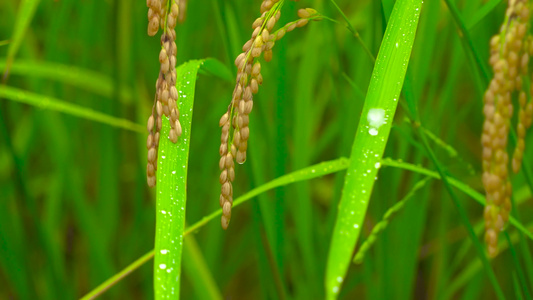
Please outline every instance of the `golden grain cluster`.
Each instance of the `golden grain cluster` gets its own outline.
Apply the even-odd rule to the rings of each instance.
[[[522,0],[510,0],[506,14],[506,19],[499,33],[491,39],[490,47],[491,51],[490,60],[494,75],[484,96],[484,106],[483,110],[485,117],[483,128],[482,141],[483,152],[482,156],[483,174],[482,179],[486,194],[487,203],[484,211],[485,227],[485,241],[487,245],[489,256],[494,257],[498,252],[497,244],[499,231],[502,231],[509,218],[509,214],[511,210],[511,201],[512,187],[508,176],[509,158],[507,148],[513,110],[512,97],[517,96],[519,100],[519,114],[517,128],[517,144],[512,159],[512,168],[515,173],[519,171],[524,151],[524,139],[526,129],[530,126],[533,113],[533,105],[525,90],[528,85],[522,82],[528,78],[528,65],[532,44],[528,35],[530,13],[528,1]]]
[[[147,145],[148,153],[147,157],[148,161],[147,166],[147,182],[150,187],[154,187],[156,184],[157,155],[162,124],[162,115],[168,117],[171,127],[168,138],[175,144],[182,133],[182,129],[179,120],[179,111],[177,106],[178,96],[178,92],[176,88],[176,61],[177,47],[175,42],[176,38],[176,33],[174,29],[179,15],[179,8],[175,0],[147,0],[149,25],[148,23],[148,34],[151,36],[155,35],[160,27],[164,30],[161,36],[161,49],[159,55],[160,70],[156,84],[156,90],[154,104],[152,108],[152,113],[148,119],[147,128],[148,132]]]
[[[233,188],[232,183],[235,178],[235,161],[240,164],[245,163],[250,132],[249,127],[249,116],[253,107],[253,98],[263,81],[260,62],[254,61],[262,55],[265,61],[269,62],[272,58],[272,49],[277,41],[283,37],[285,33],[306,25],[310,19],[318,15],[314,9],[302,9],[298,11],[299,19],[286,25],[274,32],[273,30],[280,17],[279,0],[266,0],[262,2],[260,11],[262,15],[253,22],[252,27],[253,32],[250,39],[242,47],[242,53],[237,56],[235,63],[237,70],[236,84],[233,93],[231,103],[219,122],[221,129],[221,143],[219,151],[220,157],[219,166],[221,170],[220,178],[221,192],[219,203],[223,210],[221,221],[222,228],[227,229],[231,216],[231,208],[233,204]]]

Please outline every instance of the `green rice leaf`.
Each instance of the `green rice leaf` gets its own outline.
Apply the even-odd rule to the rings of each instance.
[[[383,153],[390,133],[391,127],[405,75],[416,33],[422,1],[410,0],[399,0],[394,6],[376,62],[352,150],[350,165],[348,169],[329,252],[325,282],[327,299],[336,299],[347,272],[366,212]]]
[[[39,108],[52,110],[65,113],[85,119],[98,122],[120,128],[137,132],[146,132],[145,127],[128,120],[115,117],[80,106],[63,101],[55,98],[37,94],[8,86],[0,86],[0,98],[5,98],[10,100],[35,106]]]
[[[184,253],[183,268],[184,272],[190,279],[194,288],[198,299],[210,299],[215,300],[223,298],[211,273],[202,254],[200,247],[192,234],[185,236],[183,252]]]
[[[386,158],[381,161],[382,165],[405,169],[414,172],[432,177],[440,180],[441,176],[436,172],[411,164],[403,162],[393,160],[389,158]],[[469,196],[481,205],[485,207],[486,200],[484,196],[466,184],[452,177],[448,176],[447,179],[451,185],[458,189]],[[509,221],[511,225],[512,225],[532,240],[533,240],[533,233],[531,232],[522,224],[512,216],[510,216]]]
[[[168,138],[170,127],[168,119],[164,117],[159,150],[157,178],[156,223],[154,270],[154,281],[155,299],[179,299],[181,276],[180,278],[185,222],[185,211],[187,195],[187,174],[192,117],[196,78],[198,71],[204,60],[194,60],[183,64],[176,69],[177,75],[177,87],[179,96],[178,105],[180,112],[180,122],[182,126],[182,134],[177,143],[173,144]]]
[[[13,36],[11,37],[7,55],[7,65],[3,77],[3,81],[7,80],[9,74],[9,70],[12,63],[19,49],[27,29],[30,24],[40,0],[22,0],[19,4],[19,8],[14,26]]]
[[[32,60],[18,60],[12,63],[9,72],[14,75],[21,75],[25,77],[33,77],[53,80],[86,90],[111,99],[114,95],[115,91],[114,81],[110,76],[86,69],[52,62]],[[132,99],[131,89],[124,88],[120,90],[120,97],[128,100]],[[0,70],[6,70],[7,64],[7,60],[0,60]]]
[[[204,62],[199,72],[202,74],[206,74],[215,76],[229,82],[233,82],[234,81],[234,77],[231,72],[229,68],[224,64],[218,60],[213,58],[209,58],[204,60]]]
[[[479,23],[498,6],[502,1],[503,0],[490,0],[482,6],[470,19],[467,23],[466,26],[468,30],[472,29]]]

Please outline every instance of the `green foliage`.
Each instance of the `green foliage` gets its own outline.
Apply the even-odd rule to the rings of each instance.
[[[176,84],[179,94],[178,105],[183,132],[176,145],[167,138],[170,130],[169,118],[164,118],[162,127],[157,170],[158,176],[156,188],[156,224],[154,270],[154,286],[156,299],[172,299],[180,296],[181,260],[183,249],[183,234],[185,226],[185,217],[187,194],[187,179],[189,152],[191,137],[193,110],[197,72],[204,60],[195,60],[186,63],[176,68],[177,77]]]
[[[351,162],[347,173],[329,252],[325,285],[328,299],[335,299],[345,278],[355,245],[358,239],[380,165],[380,161],[387,143],[390,132],[408,63],[416,34],[421,6],[421,1],[415,1],[405,0],[396,3],[387,26],[371,79],[354,142],[350,158]]]
[[[22,43],[25,34],[32,20],[40,0],[24,0],[19,3],[18,11],[14,27],[13,33],[9,42],[7,57],[6,61],[7,61],[6,67],[3,73],[3,81],[4,83],[9,75],[9,70]]]
[[[81,107],[77,105],[69,103],[65,101],[46,96],[33,93],[6,86],[0,86],[0,97],[14,101],[32,105],[42,109],[47,109],[64,113],[89,120],[98,122],[120,128],[137,132],[144,132],[144,126],[136,124],[128,120],[122,119],[101,113],[88,108]]]
[[[382,0],[284,1],[277,29],[297,18],[297,9],[311,7],[324,16],[276,41],[271,62],[260,61],[264,81],[254,99],[246,164],[235,166],[234,203],[229,230],[220,229],[218,149],[221,141],[218,121],[230,102],[237,72],[233,62],[252,33],[251,25],[258,16],[261,1],[233,0],[188,1],[186,21],[177,25],[178,88],[185,96],[179,104],[184,135],[174,145],[162,134],[157,187],[150,190],[146,184],[146,122],[152,108],[158,71],[159,38],[146,36],[147,8],[143,1],[0,1],[0,76],[6,81],[0,87],[0,299],[152,299],[179,294],[182,299],[409,299],[530,299],[533,292],[533,247],[532,168],[533,142],[528,132],[522,172],[512,176],[514,210],[499,241],[500,255],[488,261],[482,249],[484,192],[481,181],[482,96],[491,77],[488,61],[490,40],[504,20],[507,0],[436,1]],[[372,109],[384,109],[386,122],[378,127],[381,112]],[[510,146],[514,147],[516,134],[510,136]]]

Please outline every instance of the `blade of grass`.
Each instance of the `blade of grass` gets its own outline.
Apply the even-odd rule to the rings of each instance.
[[[472,39],[459,11],[454,2],[450,0],[445,0],[446,5],[447,5],[459,31],[459,36],[462,42],[465,52],[470,53],[475,61],[477,67],[482,79],[483,86],[487,86],[489,79],[489,69],[487,65],[481,58],[479,54],[474,46]]]
[[[522,233],[520,233],[520,238],[519,245],[522,255],[525,269],[529,278],[529,286],[533,287],[533,259],[531,251],[529,250],[529,246],[527,241]],[[517,194],[515,191],[514,194],[515,196],[511,197],[511,201],[513,209],[512,210],[512,214],[517,220],[521,222],[520,213],[517,205],[519,201],[515,200]],[[525,286],[528,287],[527,283]]]
[[[387,142],[402,86],[416,33],[422,1],[409,0],[397,1],[393,9],[378,56],[363,109],[362,115],[353,145],[350,165],[348,169],[329,252],[325,283],[327,299],[336,299],[348,268],[354,248],[360,233],[368,204],[379,166],[379,161],[383,154]]]
[[[448,285],[444,291],[444,295],[441,299],[450,299],[454,294],[456,292],[469,282],[473,276],[479,272],[482,267],[482,265],[479,259],[474,259],[476,260],[472,260],[470,264],[464,268],[462,272],[455,276],[453,281]],[[503,253],[508,247],[507,241],[501,241],[498,246],[498,249],[500,249],[500,253]],[[518,233],[511,234],[511,241],[513,244],[517,242],[519,238]],[[533,230],[533,222],[525,226],[525,230]]]
[[[375,242],[379,236],[381,232],[386,229],[392,217],[404,207],[407,201],[411,199],[419,189],[421,189],[428,182],[430,178],[426,176],[426,178],[416,183],[415,185],[407,195],[386,211],[381,221],[374,226],[370,234],[366,240],[362,243],[353,260],[354,263],[359,264],[363,262],[364,257],[366,253]]]
[[[479,23],[498,6],[502,1],[503,0],[490,0],[485,3],[483,7],[476,12],[470,19],[467,23],[466,26],[467,30],[471,30],[473,28]]]
[[[483,247],[478,239],[476,234],[468,218],[468,216],[464,208],[451,187],[446,170],[440,163],[429,144],[428,139],[424,130],[422,130],[422,126],[414,126],[415,130],[423,144],[429,157],[437,169],[446,189],[452,200],[471,239],[479,257],[482,262],[488,277],[499,299],[506,299],[503,293],[488,259]],[[405,94],[406,100],[409,105],[411,115],[415,118],[415,124],[422,124],[417,108],[417,101],[412,91],[412,86],[409,80],[407,82]]]
[[[520,285],[517,278],[516,273],[517,272],[513,272],[512,275],[513,285],[515,293],[516,299],[518,300],[522,300],[524,299],[520,288]]]
[[[333,5],[339,12],[345,21],[346,23],[346,27],[354,36],[363,49],[370,59],[371,59],[372,63],[375,63],[375,59],[376,60],[374,56],[361,38],[357,30],[356,31],[342,10],[334,0],[330,0]]]
[[[205,60],[199,72],[201,74],[210,74],[218,77],[228,82],[233,83],[234,81],[233,75],[228,67],[217,59],[209,58]]]
[[[66,65],[47,61],[27,60],[18,60],[11,65],[9,72],[14,75],[21,75],[27,77],[34,77],[54,80],[63,83],[78,87],[112,99],[114,92],[113,80],[110,76],[75,66]],[[132,99],[131,89],[123,88],[120,91],[122,97],[128,100]],[[7,65],[7,61],[3,59],[0,63],[0,70],[5,70]]]
[[[468,286],[465,289],[460,299],[462,300],[479,299],[481,298],[481,294],[484,289],[484,276],[481,275],[483,274],[479,274],[473,278],[468,282]]]
[[[34,288],[31,281],[31,276],[27,275],[29,268],[25,266],[29,262],[24,258],[27,258],[27,244],[21,230],[16,230],[21,228],[20,220],[15,220],[15,216],[18,215],[18,209],[14,205],[10,210],[7,205],[14,201],[13,197],[4,197],[0,207],[0,268],[4,273],[8,275],[5,285],[9,286],[15,291],[17,296],[21,299],[29,299],[36,296],[34,292]]]
[[[204,259],[199,246],[194,237],[194,236],[189,235],[185,237],[183,251],[183,266],[185,274],[190,277],[194,287],[198,299],[223,299],[221,294]]]
[[[320,177],[346,169],[349,162],[347,158],[340,158],[335,160],[324,162],[301,169],[277,178],[250,191],[234,200],[233,206],[235,207],[259,195],[275,188],[306,180]],[[151,251],[135,261],[127,267],[104,282],[82,298],[82,300],[93,299],[102,294],[134,270],[138,268],[154,256],[154,250]],[[183,234],[185,236],[194,232],[222,214],[222,209],[219,209],[209,215],[204,217],[199,221],[188,227]]]
[[[386,158],[381,161],[382,166],[389,166],[393,167],[400,168],[432,177],[440,180],[441,178],[440,174],[436,172],[418,166],[403,162],[393,160],[389,158]],[[461,191],[469,196],[481,205],[484,206],[486,201],[484,196],[467,185],[460,181],[448,176],[448,180],[450,184]],[[509,220],[510,224],[512,225],[532,240],[533,240],[533,233],[529,232],[521,223],[511,216]]]
[[[522,266],[518,258],[518,256],[512,243],[511,239],[507,230],[504,230],[504,235],[507,241],[515,269],[514,272],[518,275],[519,283],[519,285],[517,281],[517,283],[520,288],[520,284],[521,285],[526,299],[531,300],[531,295],[528,288],[523,270],[522,271]]]
[[[275,179],[256,188],[239,197],[235,200],[233,205],[234,207],[263,193],[274,188],[319,177],[346,169],[349,161],[345,158],[338,158],[340,159],[320,163],[290,173]],[[220,209],[205,217],[201,220],[187,228],[186,234],[196,230],[201,227],[214,218],[222,214],[222,210]]]
[[[35,106],[39,108],[52,110],[61,112],[89,120],[96,121],[105,124],[124,129],[142,133],[145,133],[146,129],[141,125],[136,124],[128,120],[115,117],[83,107],[60,100],[55,98],[37,94],[30,92],[7,86],[0,86],[0,97],[2,97],[10,100]]]
[[[193,106],[197,73],[204,60],[194,60],[186,63],[176,68],[177,87],[179,94],[178,106],[180,110],[180,122],[182,126],[183,132],[177,144],[173,144],[168,138],[170,127],[168,120],[163,120],[163,124],[159,149],[156,213],[155,257],[154,262],[154,281],[155,299],[161,299],[168,298],[179,299],[181,262],[183,239],[183,233],[185,226],[185,216],[188,162]]]
[[[101,295],[117,283],[144,264],[154,257],[154,252],[153,250],[144,255],[138,259],[121,271],[110,278],[93,290],[81,298],[80,300],[90,300],[95,299]]]
[[[317,36],[323,36],[323,27],[314,26],[309,28],[303,46],[306,50],[302,54],[295,82],[294,96],[293,131],[293,151],[299,154],[292,157],[292,169],[299,169],[310,164],[311,152],[313,145],[313,125],[317,124],[312,116],[313,109],[316,105],[314,95],[316,91],[315,87],[320,84],[322,62],[319,58],[324,50],[323,39],[318,39]],[[306,289],[301,290],[306,293],[301,297],[310,298],[314,295],[320,298],[320,286],[312,283],[320,281],[318,266],[315,262],[318,254],[315,245],[313,225],[315,219],[310,186],[308,182],[303,182],[295,185],[292,195],[296,200],[289,203],[292,217],[294,221],[296,230],[296,239],[302,255],[304,271],[302,277]]]
[[[500,299],[505,299],[503,292],[491,267],[485,252],[473,229],[473,228],[468,219],[468,215],[452,189],[447,176],[443,167],[439,162],[432,150],[423,131],[419,130],[419,133],[425,147],[431,159],[435,165],[448,192],[454,203],[474,245],[481,260],[497,296]]]
[[[16,20],[14,26],[14,30],[10,42],[8,49],[7,57],[7,61],[6,68],[3,75],[3,82],[5,83],[9,75],[9,70],[19,49],[25,34],[33,18],[36,9],[40,1],[38,0],[23,0],[19,3],[19,7]]]

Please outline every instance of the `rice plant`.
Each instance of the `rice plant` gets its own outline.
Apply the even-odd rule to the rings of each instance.
[[[530,57],[533,53],[532,0],[379,0],[231,0],[63,1],[8,0],[0,2],[0,299],[533,299],[532,139],[530,131],[533,115]]]

